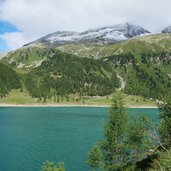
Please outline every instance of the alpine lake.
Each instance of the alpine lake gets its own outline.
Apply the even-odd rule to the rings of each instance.
[[[46,160],[57,162],[64,162],[67,171],[88,171],[89,167],[86,163],[88,153],[94,144],[103,137],[103,129],[109,109],[104,107],[1,107],[0,110],[0,171],[40,171],[43,164]],[[131,108],[126,110],[131,115],[138,115],[145,114],[149,116],[155,124],[159,122],[158,113],[158,109],[146,108]]]

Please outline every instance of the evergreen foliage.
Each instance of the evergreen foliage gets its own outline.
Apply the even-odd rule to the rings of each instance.
[[[135,52],[129,52],[125,54],[114,55],[104,58],[106,62],[113,66],[114,69],[115,67],[115,71],[121,73],[126,83],[125,90],[124,88],[125,93],[133,95],[140,95],[144,97],[158,99],[165,99],[169,96],[171,95],[171,80],[166,72],[164,68],[170,66],[171,62],[170,54],[169,53],[164,51],[164,52],[157,53],[153,52],[149,52],[143,53],[138,56],[133,53]]]
[[[17,89],[21,87],[20,80],[19,76],[17,74],[14,70],[2,63],[0,63],[0,96],[1,98],[7,95],[11,90],[12,89]]]
[[[125,92],[129,94],[137,95],[141,95],[145,97],[159,99],[164,99],[168,94],[168,92],[171,92],[171,86],[169,77],[165,74],[158,68],[148,68],[147,66],[143,65],[133,65],[128,72],[127,77],[127,83],[125,88]]]
[[[112,68],[108,65],[102,61],[95,60],[91,59],[83,58],[76,57],[69,54],[63,53],[57,51],[53,57],[49,57],[48,61],[43,62],[41,66],[31,71],[26,77],[25,84],[30,93],[34,97],[46,98],[53,95],[62,96],[66,96],[70,94],[80,94],[80,96],[84,95],[95,96],[97,95],[102,96],[107,95],[112,93],[116,87],[119,87],[119,83],[116,74]]]
[[[150,135],[151,131],[149,118],[143,116],[134,118],[130,120],[123,106],[123,100],[120,94],[116,93],[113,98],[113,103],[109,113],[108,120],[105,127],[104,139],[94,146],[92,150],[90,151],[88,161],[89,166],[93,168],[98,168],[110,171],[119,171],[123,170],[129,166],[134,164],[138,161],[143,159],[146,155],[150,148],[154,147],[152,139]]]
[[[151,166],[151,170],[150,168],[149,171],[170,171],[171,169],[171,150],[168,150],[168,151],[161,154],[159,158],[159,159],[154,160],[154,161]]]
[[[161,141],[166,148],[170,148],[171,146],[171,102],[169,101],[168,103],[162,104],[159,106],[160,113],[161,111],[160,116],[161,122],[159,132],[160,130]]]
[[[42,167],[42,171],[65,171],[65,168],[63,163],[55,163],[50,161],[46,161]]]

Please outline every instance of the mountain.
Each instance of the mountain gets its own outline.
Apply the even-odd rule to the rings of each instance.
[[[171,33],[171,26],[169,26],[165,28],[162,32],[163,33]]]
[[[73,43],[59,46],[55,48],[43,46],[26,46],[8,54],[2,61],[8,63],[18,72],[23,74],[22,80],[24,85],[33,97],[44,98],[49,98],[58,96],[65,97],[71,94],[82,95],[109,95],[118,85],[118,81],[125,83],[123,90],[125,93],[133,95],[139,95],[150,98],[161,99],[171,96],[171,34],[154,34],[156,35],[141,36],[133,39],[129,39],[119,43],[101,46],[97,46],[97,44],[77,43]]]
[[[88,58],[99,59],[114,55],[118,55],[130,53],[139,58],[141,58],[141,55],[145,53],[157,54],[158,53],[171,53],[171,34],[154,34],[156,35],[143,36],[139,37],[116,44],[101,46],[97,46],[93,44],[86,44],[82,43],[76,44],[71,44],[58,46],[57,49],[61,51],[62,52],[68,53],[83,58]],[[21,69],[25,69],[29,70],[36,67],[40,66],[43,61],[46,61],[47,57],[52,57],[56,50],[56,48],[37,47],[35,46],[27,46],[25,47],[12,52],[8,53],[8,55],[4,58],[2,60],[12,65],[13,67]]]
[[[125,24],[120,24],[112,26],[98,28],[96,29],[90,29],[86,31],[79,33],[78,32],[64,31],[60,32],[60,31],[50,34],[35,41],[29,44],[28,44],[24,46],[33,45],[42,45],[46,46],[55,47],[61,45],[73,43],[93,43],[102,45],[103,44],[116,43],[122,41],[142,35],[151,33],[149,31],[139,26],[136,26],[129,23],[123,23]]]

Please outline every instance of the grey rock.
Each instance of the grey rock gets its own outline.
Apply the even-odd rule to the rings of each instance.
[[[165,28],[162,32],[163,33],[167,34],[165,33],[171,33],[171,26],[169,26]]]

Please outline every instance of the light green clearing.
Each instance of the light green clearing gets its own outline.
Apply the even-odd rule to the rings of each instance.
[[[75,95],[70,95],[69,100],[68,102],[66,98],[61,99],[61,97],[60,96],[59,102],[54,102],[54,97],[47,99],[46,103],[45,103],[42,101],[39,102],[37,98],[33,98],[29,95],[27,91],[21,92],[19,91],[21,90],[12,90],[6,97],[2,98],[0,98],[0,103],[3,104],[12,104],[21,105],[34,104],[32,105],[47,104],[58,105],[62,104],[79,105],[83,104],[88,105],[111,105],[112,101],[112,94],[111,96],[101,97],[82,97],[80,98]],[[156,104],[155,100],[147,99],[143,97],[139,96],[127,95],[123,93],[122,92],[124,99],[125,105],[128,106],[151,106],[156,106]]]

